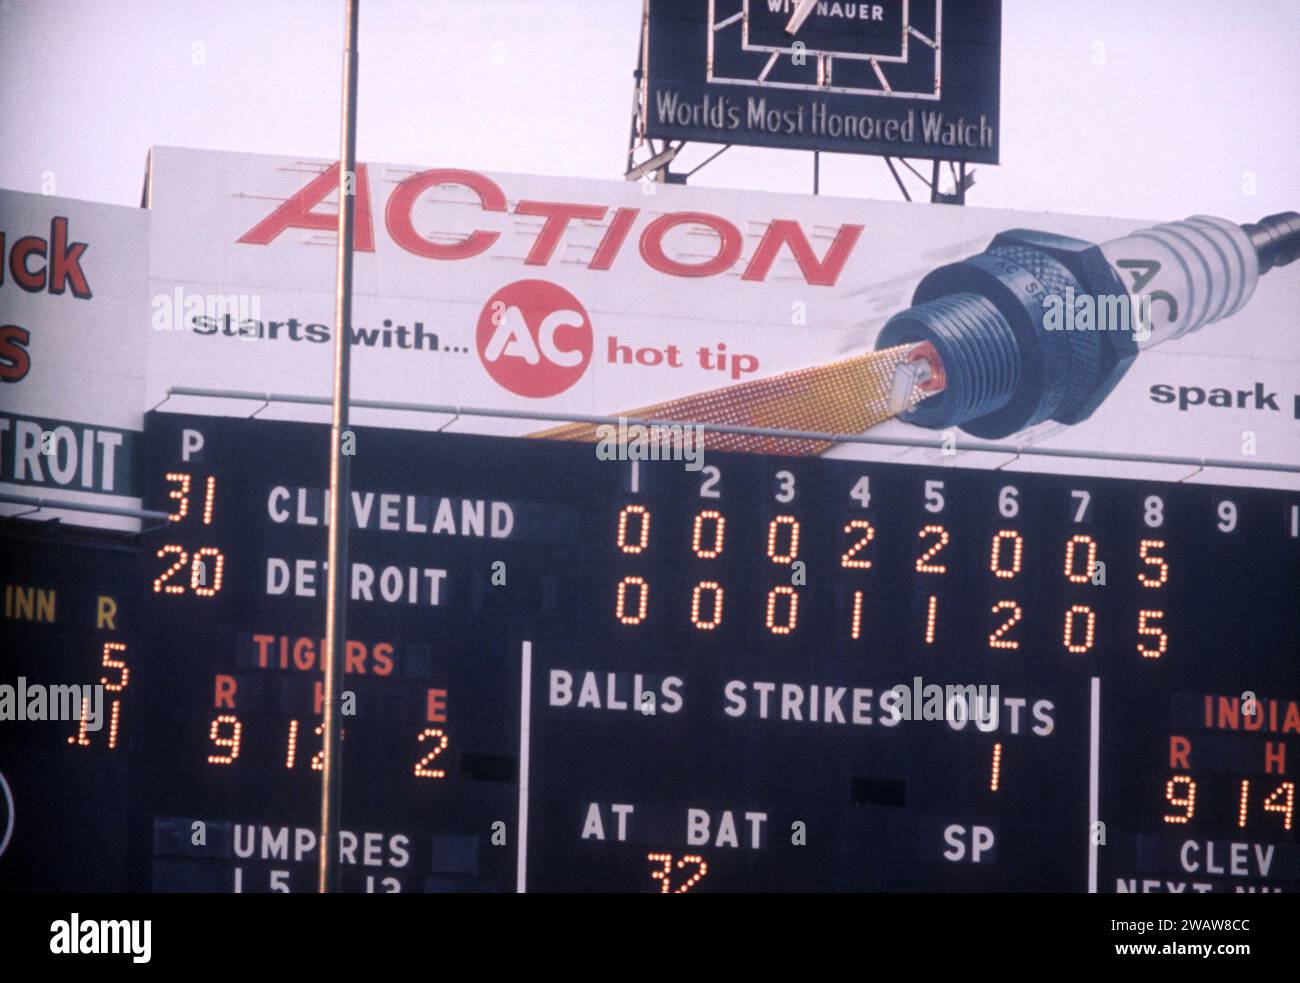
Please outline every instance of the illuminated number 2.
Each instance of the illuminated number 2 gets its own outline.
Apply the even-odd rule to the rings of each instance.
[[[445,770],[429,768],[429,763],[443,752],[448,747],[448,737],[441,729],[433,728],[426,728],[418,735],[418,740],[422,742],[429,738],[434,739],[437,743],[415,766],[414,771],[415,777],[440,779],[445,777]]]
[[[189,557],[188,552],[178,545],[167,545],[160,548],[156,554],[158,558],[163,558],[169,553],[179,555],[177,561],[153,582],[154,593],[179,594],[184,593],[184,586],[180,584],[171,584],[164,586],[169,579],[188,562]]]
[[[916,571],[924,573],[935,573],[942,574],[946,572],[946,564],[933,564],[929,562],[949,541],[949,535],[942,525],[933,524],[923,527],[918,533],[918,538],[923,540],[928,536],[937,536],[938,540],[916,561]]]
[[[989,644],[991,648],[1018,649],[1019,645],[1017,640],[1002,638],[1003,634],[1022,618],[1022,611],[1018,604],[1008,600],[1002,600],[992,607],[992,611],[995,615],[1000,611],[1010,610],[1010,618],[1006,621],[989,636]]]
[[[854,558],[874,539],[874,529],[866,519],[857,519],[849,522],[844,528],[844,533],[851,533],[856,530],[860,530],[863,534],[842,556],[842,568],[869,569],[873,563],[865,558],[861,559]]]

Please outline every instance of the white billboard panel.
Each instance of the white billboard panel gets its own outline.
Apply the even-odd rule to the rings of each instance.
[[[0,243],[5,261],[0,273],[0,493],[103,506],[138,508],[137,446],[144,408],[145,348],[147,325],[146,264],[149,214],[143,210],[0,190]],[[84,524],[87,515],[54,509],[43,512],[42,518],[59,517]],[[88,521],[112,527],[127,527],[131,521],[102,516]],[[25,507],[0,504],[0,515],[24,511]]]
[[[1141,243],[1146,221],[488,173],[449,168],[368,163],[358,166],[354,325],[354,398],[563,414],[617,415],[871,352],[886,321],[911,306],[916,285],[936,269],[982,252],[1000,234],[1018,228],[1099,243]],[[327,397],[330,374],[338,171],[332,162],[157,147],[152,154],[148,193],[153,216],[150,283],[158,329],[150,332],[147,398],[155,404],[172,385]],[[1152,274],[1150,260],[1118,261],[1107,248],[1124,288],[1154,298],[1158,337],[1165,317],[1210,319],[1202,329],[1144,348],[1111,389],[1099,385],[1096,408],[1072,424],[1044,420],[998,435],[1000,443],[1088,452],[1200,458],[1284,465],[1300,462],[1295,410],[1300,338],[1285,328],[1300,299],[1300,264],[1249,277],[1242,269],[1178,271],[1187,257],[1166,257],[1164,273]],[[548,428],[537,420],[363,415],[361,421],[522,435]],[[951,428],[958,448],[978,439],[960,427],[932,430],[893,419],[871,434],[933,441]],[[792,397],[769,425],[817,430],[818,407]],[[944,459],[939,453],[845,444],[826,451],[832,455]],[[1199,243],[1193,259],[1240,247],[1245,232]],[[1076,461],[1068,468],[1121,474],[1123,465]],[[264,413],[321,417],[321,411],[271,408]],[[192,312],[224,303],[220,318]],[[234,415],[252,412],[251,405],[223,404]]]

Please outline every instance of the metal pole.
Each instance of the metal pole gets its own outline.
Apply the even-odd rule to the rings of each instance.
[[[338,891],[338,831],[341,797],[341,729],[339,691],[343,673],[343,654],[346,638],[347,567],[350,488],[350,454],[343,454],[343,441],[349,418],[350,353],[357,91],[357,33],[359,0],[347,0],[338,203],[338,244],[330,464],[330,485],[323,709],[324,742],[319,845],[320,854],[318,892],[329,893]]]
[[[819,174],[820,156],[819,151],[814,151],[814,171],[813,192],[814,196],[819,194]]]

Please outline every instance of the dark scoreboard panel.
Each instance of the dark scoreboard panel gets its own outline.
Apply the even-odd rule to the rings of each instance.
[[[0,687],[0,749],[0,890],[29,889],[119,891],[127,888],[127,817],[131,748],[138,725],[136,696],[140,667],[138,584],[145,567],[138,548],[62,535],[53,528],[36,537],[12,535],[16,530],[0,529]],[[90,697],[80,720],[66,718],[70,702]]]
[[[855,890],[1268,891],[1300,888],[1294,780],[1300,748],[1297,576],[1300,571],[1300,495],[1292,492],[873,463],[707,453],[700,472],[676,462],[599,460],[592,445],[355,429],[340,859],[345,889],[360,891],[634,891]],[[145,537],[143,557],[103,561],[124,593],[135,582],[137,653],[127,695],[124,823],[67,848],[87,865],[120,834],[127,886],[140,890],[305,891],[313,888],[317,855],[320,652],[325,582],[327,427],[152,413],[146,421],[147,504],[174,519]],[[6,883],[42,885],[31,872]]]

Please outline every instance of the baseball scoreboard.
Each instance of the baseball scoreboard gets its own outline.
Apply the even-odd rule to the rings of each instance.
[[[706,453],[699,471],[673,461],[598,459],[591,444],[355,428],[343,711],[340,870],[345,891],[1274,891],[1300,888],[1295,778],[1299,746],[1300,494],[1278,490],[870,462]],[[152,412],[144,431],[146,506],[170,515],[133,550],[14,542],[4,566],[6,675],[103,684],[103,728],[78,735],[76,722],[7,729],[1,760],[13,837],[0,861],[0,885],[175,891],[312,891],[318,857],[328,427]],[[37,619],[39,597],[57,595],[57,609]]]

